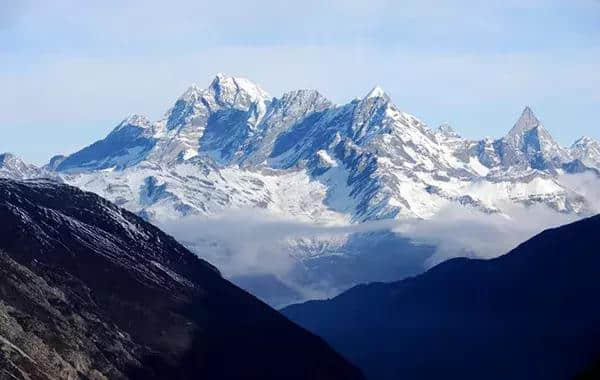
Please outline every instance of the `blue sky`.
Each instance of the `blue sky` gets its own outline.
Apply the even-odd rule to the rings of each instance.
[[[342,103],[365,94],[377,83],[382,86],[400,109],[415,115],[433,127],[445,121],[466,137],[501,136],[512,126],[524,106],[529,104],[559,142],[568,146],[577,138],[585,134],[600,139],[600,0],[526,0],[484,1],[452,0],[388,1],[380,0],[362,1],[155,1],[1,0],[0,11],[0,151],[12,151],[39,165],[55,153],[69,153],[102,137],[129,113],[140,113],[158,119],[190,84],[208,85],[217,72],[248,77],[275,96],[296,88],[315,88],[335,102]]]

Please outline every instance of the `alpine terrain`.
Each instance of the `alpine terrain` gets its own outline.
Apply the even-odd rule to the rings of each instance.
[[[0,161],[0,176],[15,178],[49,177],[96,193],[154,223],[165,226],[184,217],[215,217],[237,210],[260,209],[266,214],[284,220],[326,227],[352,226],[341,233],[303,237],[284,235],[280,254],[298,263],[283,273],[230,271],[226,262],[232,250],[222,239],[204,235],[200,230],[195,236],[180,238],[188,247],[223,269],[226,275],[276,305],[302,298],[288,281],[341,290],[363,281],[390,281],[422,272],[434,248],[413,244],[392,232],[352,229],[368,222],[385,220],[428,219],[449,206],[471,209],[488,214],[502,214],[509,205],[544,205],[562,213],[585,216],[593,212],[588,198],[562,180],[565,174],[587,172],[597,176],[600,169],[600,145],[590,138],[582,138],[569,148],[559,146],[528,106],[504,138],[473,141],[462,138],[447,125],[432,130],[415,117],[399,109],[381,88],[376,87],[365,96],[338,106],[315,90],[296,90],[274,98],[250,80],[218,74],[207,89],[191,86],[159,120],[153,121],[141,115],[129,116],[119,123],[108,136],[73,154],[55,157],[42,168],[36,168],[6,154]],[[251,284],[279,281],[287,277],[281,294],[267,295]]]
[[[292,323],[276,311],[221,277],[217,269],[190,252],[171,237],[137,216],[91,193],[66,185],[43,180],[15,181],[0,178],[0,378],[21,379],[287,379],[363,379],[361,373],[332,350],[324,341]]]

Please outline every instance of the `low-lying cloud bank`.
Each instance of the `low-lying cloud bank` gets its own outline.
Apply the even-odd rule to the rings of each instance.
[[[282,275],[291,269],[298,260],[297,253],[289,244],[298,240],[331,242],[335,246],[346,236],[355,233],[366,233],[396,228],[399,222],[392,220],[385,220],[349,225],[322,225],[296,221],[269,213],[263,210],[248,209],[246,210],[231,210],[219,215],[207,217],[193,216],[162,224],[161,227],[183,242],[190,244],[194,247],[207,249],[205,259],[221,265],[220,269],[227,276],[243,275],[257,273],[268,273]],[[292,245],[298,247],[297,243]]]
[[[369,251],[369,245],[349,253],[348,238],[357,234],[364,234],[368,237],[380,232],[392,231],[402,237],[412,240],[415,244],[433,246],[433,254],[423,260],[422,271],[447,259],[460,256],[483,258],[492,258],[508,252],[519,244],[546,229],[576,221],[580,216],[558,212],[543,205],[527,206],[510,203],[501,206],[503,214],[488,214],[469,207],[450,207],[443,209],[433,218],[426,220],[388,220],[341,226],[321,225],[295,221],[260,210],[237,210],[210,217],[189,217],[161,226],[201,256],[219,267],[225,276],[231,278],[242,276],[267,274],[274,276],[284,284],[308,298],[328,297],[342,290],[335,282],[313,284],[297,280],[298,267],[307,267],[302,259],[310,252],[318,252],[339,259],[346,254],[367,257],[374,253]],[[559,179],[571,190],[583,195],[589,202],[590,213],[600,213],[600,180],[594,175],[565,175]],[[411,252],[400,252],[392,260],[412,260]],[[356,268],[346,269],[345,277],[352,277],[352,271],[361,271],[364,260]],[[374,270],[374,277],[370,281],[379,281]],[[411,251],[404,246],[400,250]],[[376,265],[387,265],[383,262]]]
[[[414,240],[430,244],[436,247],[435,253],[427,262],[425,266],[429,267],[454,257],[493,258],[508,252],[522,242],[527,240],[543,230],[569,223],[577,219],[576,215],[559,213],[545,206],[539,205],[526,207],[514,205],[507,205],[503,208],[504,214],[486,214],[473,209],[452,207],[441,210],[434,218],[410,223],[403,223],[395,231],[409,237]]]

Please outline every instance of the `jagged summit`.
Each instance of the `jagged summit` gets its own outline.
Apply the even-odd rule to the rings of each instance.
[[[541,122],[537,118],[532,110],[529,106],[526,106],[521,115],[509,133],[509,135],[521,134],[526,131],[530,130],[539,126],[541,126]]]
[[[266,105],[272,98],[269,94],[255,83],[245,78],[228,76],[218,73],[208,87],[204,89],[197,85],[190,86],[177,100],[172,108],[168,110],[165,117],[167,131],[174,130],[181,132],[180,128],[186,128],[192,126],[194,130],[199,125],[204,125],[211,114],[227,109],[233,109],[245,112],[251,111],[254,115],[252,124],[256,125],[266,110]],[[193,140],[202,137],[196,133],[192,136],[188,136]],[[189,134],[190,130],[185,132]]]
[[[267,100],[271,98],[269,94],[257,84],[246,78],[229,76],[218,72],[207,88],[205,88],[198,84],[194,84],[187,88],[182,95],[178,98],[178,102],[183,101],[187,103],[195,103],[203,98],[208,102],[215,100],[226,105],[233,105],[237,102],[254,102]]]
[[[428,217],[445,202],[454,202],[465,191],[459,184],[472,179],[493,176],[494,181],[511,181],[515,178],[526,178],[532,169],[556,173],[572,160],[571,150],[562,148],[543,127],[530,107],[526,107],[508,134],[500,139],[467,140],[463,138],[446,123],[433,131],[415,117],[398,109],[380,86],[375,86],[363,99],[336,106],[315,90],[295,90],[272,99],[260,86],[245,78],[217,74],[207,87],[191,86],[175,103],[164,118],[152,124],[143,116],[133,115],[121,123],[123,129],[66,158],[55,167],[57,172],[82,173],[100,171],[114,173],[127,169],[138,172],[158,164],[170,170],[184,163],[192,165],[191,158],[199,156],[212,160],[218,167],[246,174],[245,170],[275,169],[280,170],[308,167],[326,154],[339,164],[328,171],[309,171],[332,193],[334,188],[343,201],[334,207],[358,221],[398,215]],[[174,208],[172,214],[195,212],[211,213],[231,201],[215,202],[200,189],[187,199],[187,195],[169,195],[173,200],[157,199],[153,205],[132,202],[133,208],[158,208],[167,203]],[[437,192],[435,206],[424,200],[432,197],[428,190],[450,183],[451,191]],[[122,199],[136,199],[140,184],[132,181]],[[271,196],[262,200],[234,200],[242,204],[276,204]],[[588,156],[597,150],[582,150],[576,158]],[[398,190],[407,188],[409,182],[415,186],[412,193]],[[182,181],[188,181],[193,172],[182,174]],[[180,181],[165,177],[164,182],[169,184]],[[558,207],[571,207],[563,199]],[[495,209],[492,201],[484,209]],[[152,176],[161,177],[160,173],[152,172]],[[551,184],[546,187],[552,190],[556,187]],[[596,163],[597,159],[582,161]]]
[[[502,212],[512,204],[542,204],[563,212],[583,215],[591,209],[584,194],[573,193],[559,176],[564,173],[581,172],[600,167],[600,149],[566,149],[557,144],[527,106],[509,135],[498,139],[468,139],[459,137],[447,124],[434,131],[417,118],[398,109],[380,87],[375,87],[366,97],[336,106],[315,90],[298,90],[270,99],[260,87],[244,79],[218,75],[207,88],[193,86],[177,101],[164,118],[145,128],[129,125],[99,141],[44,168],[69,183],[97,193],[158,224],[193,215],[212,216],[238,209],[260,209],[297,220],[322,224],[356,222],[405,217],[428,220],[447,207],[469,207],[487,213]],[[328,249],[313,240],[306,246],[290,245],[290,252],[300,260],[344,251],[343,242],[327,242]],[[25,169],[4,175],[14,178],[31,177]],[[123,123],[148,125],[144,117],[132,117]],[[339,288],[355,284],[340,280]],[[372,281],[384,280],[373,276]]]
[[[0,178],[5,178],[24,179],[38,177],[44,174],[40,169],[33,165],[27,164],[20,157],[8,152],[0,154]]]
[[[14,159],[16,156],[13,154],[9,152],[3,152],[5,153],[0,153],[0,165],[2,165],[9,161]]]
[[[461,136],[447,123],[443,123],[437,128],[436,133],[438,134],[447,137],[456,138],[460,138]]]
[[[204,90],[203,88],[196,84],[192,84],[194,85],[189,86],[178,99],[178,101],[185,101],[187,102],[195,100],[199,98],[200,97]]]
[[[574,142],[571,147],[573,148],[591,145],[594,144],[599,144],[598,141],[591,137],[587,136],[583,136]]]
[[[330,103],[331,103],[322,93],[315,89],[298,89],[296,90],[288,91],[282,94],[279,100],[285,101],[296,98],[316,98],[325,100]]]
[[[123,129],[124,127],[131,126],[142,128],[146,129],[152,127],[152,122],[146,116],[138,114],[131,114],[124,119],[115,127],[114,132]]]
[[[263,101],[271,97],[268,93],[255,83],[245,78],[239,77],[228,76],[218,73],[210,84],[209,89],[218,98],[222,101],[228,104],[232,104],[244,97],[246,101],[254,102]]]
[[[541,170],[552,170],[559,167],[571,159],[571,156],[568,150],[561,147],[554,139],[548,130],[545,129],[540,121],[535,115],[530,107],[527,106],[513,127],[505,137],[496,143],[499,148],[500,155],[505,166],[511,166],[516,165]]]
[[[374,98],[378,98],[382,97],[389,98],[389,97],[385,92],[381,86],[377,85],[374,87],[373,87],[365,97],[365,99]]]
[[[22,166],[28,166],[21,158],[14,154],[9,152],[5,152],[0,154],[0,168],[12,168]]]
[[[600,142],[590,137],[582,137],[575,142],[571,147],[571,153],[574,158],[579,160],[589,167],[600,169]]]

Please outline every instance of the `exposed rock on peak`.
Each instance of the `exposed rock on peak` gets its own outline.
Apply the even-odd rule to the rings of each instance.
[[[514,166],[529,167],[540,170],[552,170],[560,166],[561,164],[570,160],[570,155],[568,151],[563,148],[554,140],[549,132],[545,129],[529,107],[526,107],[517,121],[506,137],[496,143],[496,147],[500,154],[502,161],[505,166]]]
[[[443,123],[437,128],[436,133],[438,135],[448,138],[460,138],[461,136],[447,123]]]
[[[381,86],[377,85],[372,89],[371,89],[367,95],[366,94],[365,99],[371,98],[375,98],[384,97],[389,99],[389,97],[385,92]]]
[[[209,90],[214,93],[217,99],[222,103],[232,106],[243,104],[248,104],[254,102],[261,102],[270,99],[270,95],[255,83],[245,78],[228,76],[218,73],[210,85]]]
[[[0,156],[0,178],[26,179],[39,177],[44,175],[43,171],[37,167],[26,163],[19,157],[11,153],[2,153]]]
[[[150,128],[152,125],[152,123],[146,116],[137,114],[132,114],[127,117],[119,123],[119,125],[114,129],[116,130],[120,129],[126,126],[133,126],[141,128]]]
[[[529,130],[538,126],[541,124],[530,107],[526,106],[522,112],[521,115],[509,133],[509,135],[514,134],[521,133],[525,131]]]
[[[600,169],[600,142],[590,137],[582,137],[575,142],[571,147],[571,153],[573,157],[582,161],[585,165]]]

